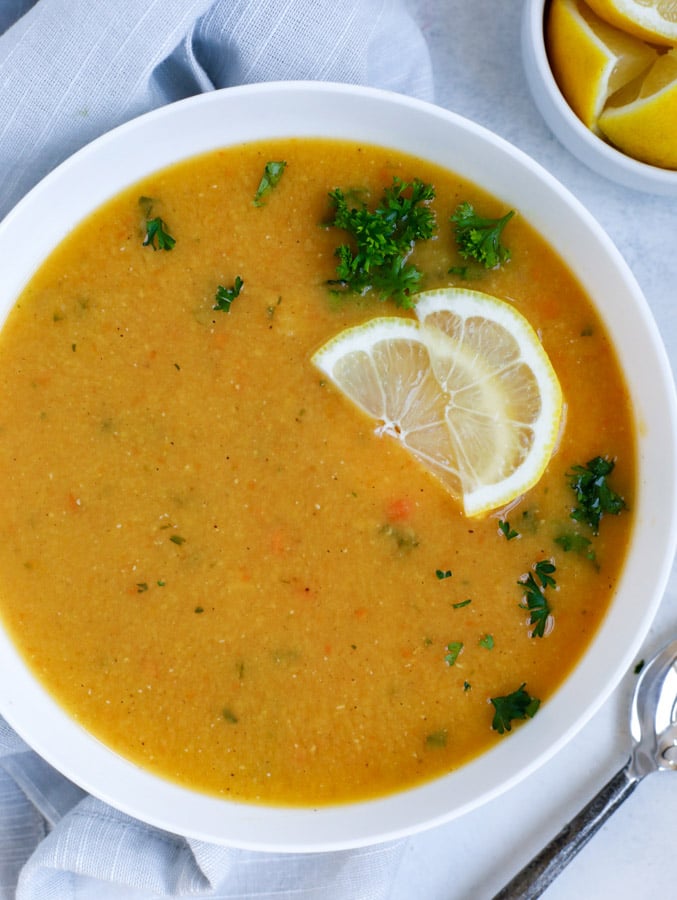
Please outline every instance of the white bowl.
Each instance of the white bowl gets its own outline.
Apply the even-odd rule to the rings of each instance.
[[[552,72],[546,51],[544,31],[544,18],[548,0],[526,0],[523,7],[521,35],[523,65],[529,87],[536,105],[547,124],[559,141],[576,157],[595,172],[626,187],[648,193],[677,197],[677,171],[662,168],[644,163],[627,156],[593,133],[575,114],[560,91]]]
[[[117,756],[72,721],[50,697],[25,667],[6,634],[0,629],[0,712],[37,752],[84,789],[134,816],[168,830],[220,844],[281,851],[321,850],[365,845],[419,830],[458,816],[492,798],[546,762],[596,712],[632,664],[657,609],[668,577],[677,536],[677,419],[674,387],[667,358],[647,304],[624,260],[592,217],[550,174],[516,148],[482,128],[443,109],[405,97],[369,89],[322,83],[281,83],[232,88],[177,103],[140,118],[100,138],[50,174],[0,224],[0,256],[5,262],[0,290],[0,320],[4,317],[40,262],[77,222],[112,195],[156,169],[211,148],[274,136],[334,136],[389,146],[445,166],[483,186],[531,222],[577,275],[595,303],[625,365],[637,422],[640,478],[633,545],[612,606],[590,648],[565,684],[540,710],[538,716],[474,762],[431,783],[375,801],[316,809],[268,808],[215,799],[172,785]]]

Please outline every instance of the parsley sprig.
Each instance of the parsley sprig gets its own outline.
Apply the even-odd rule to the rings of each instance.
[[[508,695],[490,698],[495,711],[492,723],[492,728],[501,734],[512,730],[512,721],[533,718],[541,704],[539,699],[531,697],[525,689],[526,683],[522,683],[518,689]]]
[[[259,207],[265,205],[265,197],[272,189],[276,187],[283,175],[287,165],[286,161],[269,161],[264,165],[264,170],[253,201],[254,205]]]
[[[458,206],[451,217],[451,221],[455,226],[455,235],[460,255],[465,259],[472,258],[481,263],[488,269],[492,269],[509,260],[511,255],[509,249],[501,241],[503,229],[514,214],[513,209],[500,218],[490,218],[478,215],[470,202],[465,201]]]
[[[227,288],[223,286],[219,285],[216,292],[214,310],[229,312],[233,301],[238,297],[244,284],[241,277],[237,275],[233,286]]]
[[[588,524],[596,536],[599,531],[600,521],[605,514],[617,515],[626,508],[625,500],[613,490],[607,480],[616,465],[613,460],[598,456],[588,461],[585,466],[576,465],[567,473],[567,477],[576,497],[577,505],[571,512],[571,519]]]
[[[169,233],[167,225],[161,217],[155,217],[146,220],[146,234],[143,242],[143,246],[151,246],[155,250],[163,250],[168,251],[172,250],[176,242],[175,238]]]
[[[545,594],[547,588],[557,586],[553,575],[556,570],[555,564],[548,560],[541,560],[534,564],[533,571],[522,577],[517,583],[524,591],[522,607],[530,612],[529,624],[534,626],[531,637],[544,637],[546,625],[552,611]]]
[[[394,176],[392,186],[385,189],[381,201],[373,211],[363,202],[358,206],[350,204],[344,192],[338,188],[328,193],[334,214],[329,225],[347,231],[352,240],[350,244],[342,244],[334,251],[339,263],[336,268],[337,278],[328,281],[333,287],[361,295],[373,289],[381,300],[392,299],[402,308],[412,308],[414,304],[413,296],[423,275],[414,265],[407,262],[415,242],[431,238],[436,230],[435,216],[428,204],[435,198],[434,187],[417,179],[408,183]]]

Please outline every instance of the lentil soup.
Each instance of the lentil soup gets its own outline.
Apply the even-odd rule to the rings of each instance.
[[[524,687],[530,698],[546,702],[581,657],[608,609],[629,542],[636,474],[635,437],[625,384],[607,335],[574,276],[517,212],[504,232],[511,259],[494,269],[466,267],[455,245],[449,216],[465,200],[489,216],[506,212],[496,200],[452,173],[384,148],[323,140],[282,140],[224,149],[170,167],[125,191],[86,220],[54,252],[25,289],[0,336],[0,614],[20,652],[49,691],[83,726],[120,754],[164,777],[206,793],[266,804],[317,806],[385,795],[451,771],[509,736],[496,722],[497,702]],[[328,225],[328,193],[339,186],[373,202],[395,178],[433,183],[437,234],[411,253],[427,289],[452,284],[474,287],[513,303],[537,330],[562,385],[567,410],[558,447],[542,480],[511,508],[477,519],[466,518],[444,488],[321,377],[309,360],[318,347],[343,329],[379,315],[412,315],[367,294],[338,296],[330,290],[344,233]],[[626,503],[622,514],[605,516],[597,534],[570,516],[576,503],[569,472],[596,457],[614,459],[613,486]],[[544,559],[554,566],[553,584],[540,587],[553,612],[545,635],[535,636],[525,607],[523,579]],[[282,178],[253,203],[266,162],[285,160]]]

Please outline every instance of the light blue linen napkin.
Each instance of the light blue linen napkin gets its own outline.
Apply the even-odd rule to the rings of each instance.
[[[43,176],[81,146],[115,126],[153,108],[206,90],[259,81],[302,79],[351,82],[385,88],[432,100],[432,74],[426,43],[401,0],[0,0],[0,218]],[[83,793],[44,762],[0,718],[0,899],[111,900],[203,895],[216,898],[293,897],[298,900],[386,900],[403,847],[399,842],[353,851],[283,856],[220,848],[153,829]]]

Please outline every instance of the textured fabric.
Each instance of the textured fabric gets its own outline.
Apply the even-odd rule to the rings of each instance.
[[[368,84],[432,100],[432,78],[427,46],[401,0],[42,0],[0,0],[0,218],[49,170],[96,136],[142,113],[196,93],[238,84],[277,80],[308,79]],[[0,718],[0,899],[100,900],[207,895],[217,898],[292,897],[298,900],[380,900],[387,898],[402,850],[400,842],[357,851],[283,856],[220,848],[150,828],[88,796],[45,763]]]
[[[99,134],[150,109],[210,89],[262,81],[304,79],[350,82],[381,87],[428,99],[432,98],[432,77],[426,43],[400,0],[185,0],[38,0],[0,0],[0,115],[0,216],[4,215],[30,187],[59,162]],[[11,19],[28,9],[13,25]]]

